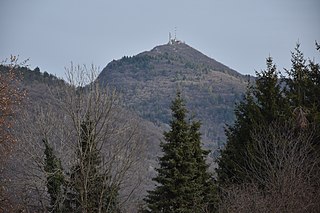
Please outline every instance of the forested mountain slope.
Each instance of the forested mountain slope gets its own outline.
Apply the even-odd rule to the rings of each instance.
[[[111,62],[106,66],[98,77],[98,81],[103,85],[107,85],[116,89],[122,93],[126,105],[144,118],[161,126],[169,124],[170,112],[169,104],[175,95],[177,90],[181,90],[190,111],[195,117],[203,123],[202,130],[203,138],[206,142],[207,148],[215,149],[217,145],[224,143],[225,139],[224,128],[225,124],[231,124],[234,120],[234,103],[240,100],[248,82],[249,77],[242,75],[226,66],[210,58],[186,44],[179,41],[173,40],[167,44],[158,46],[149,51],[144,52],[132,57],[124,57],[119,60],[115,60]]]

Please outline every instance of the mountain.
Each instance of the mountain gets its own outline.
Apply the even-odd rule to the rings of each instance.
[[[234,104],[240,100],[248,82],[248,76],[245,76],[215,60],[203,54],[199,51],[180,41],[172,40],[167,44],[158,46],[149,51],[146,51],[132,57],[124,57],[119,60],[114,60],[107,65],[102,71],[98,77],[97,81],[101,84],[114,88],[122,93],[126,105],[142,117],[166,129],[170,120],[170,104],[175,96],[177,89],[181,90],[183,95],[187,102],[187,107],[197,120],[201,120],[202,124],[202,136],[207,148],[211,149],[215,149],[224,143],[226,138],[224,131],[225,124],[231,124],[234,120]]]
[[[128,109],[123,111],[127,119],[132,119],[139,123],[143,138],[147,144],[145,165],[142,172],[143,178],[138,191],[133,195],[141,199],[154,185],[152,178],[157,172],[153,169],[158,166],[156,157],[160,155],[160,141],[163,136],[163,130],[168,130],[171,117],[170,105],[175,96],[177,89],[181,91],[187,102],[187,106],[192,115],[203,124],[201,129],[206,149],[215,150],[225,142],[224,128],[226,123],[231,124],[234,120],[234,103],[240,100],[247,84],[248,76],[244,76],[215,60],[208,57],[186,44],[178,41],[173,40],[168,44],[158,46],[149,51],[144,52],[132,57],[125,57],[111,62],[105,67],[96,80],[102,85],[117,89],[121,94],[123,103]],[[56,90],[62,89],[67,83],[45,72],[41,73],[39,68],[32,70],[21,66],[17,71],[21,76],[21,83],[16,86],[28,92],[25,100],[24,111],[32,114],[42,106],[45,110],[48,105],[57,105],[56,100],[53,96]],[[7,170],[0,175],[0,179],[4,177],[8,180],[20,181],[17,172],[24,169],[21,159],[27,162],[19,152],[13,151],[12,156],[7,163]],[[14,198],[19,202],[19,195],[24,189],[18,183],[14,188],[10,185]],[[8,68],[0,65],[0,72],[7,72]],[[20,134],[21,129],[17,129],[16,133]],[[57,111],[60,107],[52,107]],[[213,152],[211,158],[217,154]],[[56,95],[63,95],[62,92]],[[36,145],[40,141],[35,141]]]
[[[63,129],[59,129],[59,122],[65,123],[70,122],[65,110],[58,100],[65,95],[66,87],[69,87],[68,83],[46,72],[41,72],[39,68],[32,70],[26,67],[17,67],[14,71],[18,80],[14,86],[20,91],[26,91],[26,96],[16,112],[17,113],[16,120],[13,130],[14,136],[18,138],[17,143],[13,144],[11,149],[10,156],[6,159],[5,164],[0,164],[0,186],[10,190],[10,201],[16,206],[23,203],[24,196],[28,197],[30,204],[36,208],[40,208],[37,204],[38,195],[34,191],[26,193],[26,186],[30,181],[34,182],[29,187],[34,187],[44,183],[43,170],[39,174],[37,171],[43,164],[44,155],[43,132],[49,131],[50,143],[54,148],[54,152],[61,160],[63,167],[67,172],[75,150],[68,152],[66,147],[73,147],[65,143],[70,141],[70,136],[74,133],[72,128],[68,130],[68,137],[64,137]],[[139,117],[136,113],[117,105],[113,111],[121,112],[111,127],[116,129],[124,123],[130,121],[130,123],[139,125],[137,131],[139,142],[144,143],[139,152],[139,162],[135,162],[130,171],[130,179],[128,179],[125,186],[120,193],[120,197],[130,193],[130,205],[136,207],[134,202],[141,201],[145,195],[147,190],[151,189],[153,185],[151,178],[155,175],[154,167],[157,167],[157,157],[160,152],[160,141],[162,137],[162,129],[154,125],[153,123]],[[51,110],[58,114],[65,114],[63,121],[56,117],[52,117]],[[10,67],[0,65],[0,73],[8,73]],[[137,177],[142,177],[138,184],[135,182]],[[79,88],[79,92],[86,92],[84,88]],[[37,117],[43,112],[45,116],[41,118]],[[137,187],[133,193],[131,186]],[[53,124],[57,132],[51,129]],[[64,149],[58,149],[63,143]],[[34,174],[37,174],[37,180],[34,180]],[[56,132],[61,133],[52,137]],[[26,178],[26,172],[30,175]],[[42,189],[46,185],[40,185]],[[27,133],[27,140],[24,134]],[[118,132],[113,134],[123,134]],[[110,136],[111,141],[114,136]],[[30,129],[26,128],[26,124]],[[2,194],[0,192],[0,199]]]

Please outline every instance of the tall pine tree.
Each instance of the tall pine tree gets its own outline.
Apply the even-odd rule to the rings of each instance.
[[[289,167],[294,172],[292,176],[300,175],[304,168],[308,167],[308,173],[302,176],[305,180],[299,180],[299,183],[308,184],[308,193],[313,194],[316,200],[319,193],[319,176],[320,166],[318,162],[320,154],[320,88],[320,77],[319,64],[309,60],[309,65],[300,49],[299,43],[292,54],[292,68],[286,71],[287,76],[280,77],[270,56],[267,60],[267,70],[257,73],[256,84],[249,88],[244,99],[235,109],[236,118],[235,125],[227,127],[227,143],[218,161],[217,177],[218,183],[222,190],[236,190],[240,193],[247,193],[245,190],[252,186],[255,191],[251,191],[252,195],[246,194],[247,203],[256,205],[255,201],[261,195],[262,199],[258,200],[259,204],[263,204],[267,210],[274,212],[271,206],[277,206],[268,204],[268,196],[273,197],[271,202],[285,203],[284,208],[289,212],[294,202],[300,201],[294,199],[297,193],[289,199],[286,190],[292,192],[291,188],[296,186],[297,179],[279,175],[285,173]],[[284,146],[293,157],[293,149],[299,150],[294,155],[303,157],[302,163],[306,163],[301,171],[299,167],[300,163],[294,164],[289,159],[289,155],[284,150]],[[239,203],[234,202],[238,209],[242,211],[245,205],[241,205],[244,194],[239,194]],[[300,137],[305,134],[306,146],[295,139]],[[237,194],[232,194],[232,201],[237,201]],[[222,200],[226,197],[230,198],[227,193],[222,195]],[[308,146],[308,151],[304,154],[304,148]],[[301,193],[304,194],[304,190],[300,189]],[[275,125],[280,130],[274,129]],[[286,192],[279,196],[281,192]],[[275,193],[279,197],[274,197]]]
[[[223,185],[227,185],[235,183],[242,183],[247,181],[252,178],[249,170],[253,169],[248,167],[247,163],[251,157],[259,153],[255,153],[253,141],[250,134],[259,127],[266,126],[275,121],[286,120],[288,113],[288,105],[283,96],[280,84],[279,74],[270,56],[266,59],[267,69],[257,74],[256,84],[248,87],[244,100],[239,103],[235,109],[236,119],[235,124],[226,128],[227,142],[225,149],[221,153],[218,163],[219,167],[217,168],[218,180],[219,184]],[[256,165],[255,170],[259,169],[262,175],[263,173],[263,165]]]
[[[293,117],[295,119],[297,128],[302,129],[306,131],[310,131],[314,132],[312,139],[313,144],[317,154],[320,156],[320,65],[313,60],[306,60],[303,53],[300,49],[300,44],[297,44],[294,51],[291,54],[292,57],[291,60],[292,65],[290,70],[286,70],[288,77],[284,79],[286,86],[284,90],[285,95],[288,100]],[[319,51],[319,45],[316,42],[316,47]]]
[[[227,143],[225,148],[221,153],[218,163],[219,166],[217,170],[218,178],[218,182],[222,185],[226,185],[236,183],[243,183],[253,179],[247,164],[253,158],[260,154],[255,152],[251,134],[257,129],[261,129],[274,122],[284,125],[289,122],[296,122],[297,131],[303,129],[315,132],[313,138],[315,146],[319,151],[320,129],[320,91],[319,87],[320,83],[320,77],[319,64],[309,60],[309,65],[300,50],[300,46],[298,43],[293,53],[292,51],[292,66],[290,70],[286,70],[287,77],[279,77],[279,73],[273,63],[271,57],[267,58],[267,69],[257,74],[255,85],[249,87],[243,101],[239,103],[235,110],[236,120],[234,125],[228,127],[226,131],[227,137]],[[261,173],[261,177],[263,177],[264,166],[260,164],[255,166],[255,173]]]
[[[290,104],[292,112],[299,110],[300,112],[305,114],[308,123],[319,124],[320,120],[320,71],[319,64],[313,61],[309,60],[309,64],[300,49],[300,44],[297,44],[294,52],[292,52],[292,56],[291,61],[292,65],[290,70],[286,70],[288,77],[284,79],[286,86],[284,91],[287,98]]]
[[[159,158],[160,166],[157,170],[158,174],[154,180],[158,183],[155,189],[149,192],[146,200],[148,205],[148,211],[155,212],[194,212],[192,213],[203,212],[211,208],[212,209],[214,204],[213,189],[213,184],[211,176],[207,171],[208,167],[205,161],[209,151],[201,149],[201,136],[199,132],[200,122],[194,122],[190,123],[186,121],[187,111],[185,105],[179,91],[176,98],[173,102],[171,108],[173,117],[170,125],[172,130],[164,133],[165,141],[160,144],[164,155]]]

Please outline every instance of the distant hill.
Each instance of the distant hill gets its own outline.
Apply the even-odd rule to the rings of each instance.
[[[19,67],[14,71],[19,80],[17,85],[14,85],[21,90],[26,91],[26,96],[23,101],[22,107],[20,107],[18,113],[26,113],[31,116],[37,116],[36,111],[41,108],[45,110],[50,106],[49,109],[57,110],[57,112],[62,109],[56,99],[59,95],[63,95],[63,87],[67,86],[67,83],[63,80],[46,72],[41,72],[39,68],[32,70],[26,67]],[[160,152],[160,141],[162,137],[162,129],[156,126],[152,123],[146,120],[141,118],[134,112],[121,108],[121,106],[117,106],[118,108],[128,120],[139,124],[139,133],[142,139],[141,142],[145,142],[147,145],[144,150],[141,150],[141,158],[146,159],[144,168],[139,168],[142,176],[144,177],[136,192],[132,196],[139,198],[145,196],[146,190],[152,188],[153,184],[151,177],[153,177],[155,173],[154,169],[157,165],[157,157]],[[3,171],[0,167],[0,180],[6,179],[16,181],[21,181],[17,175],[18,173],[25,169],[20,161],[22,159],[15,156],[22,154],[18,151],[21,141],[19,141],[6,162],[6,169]],[[12,198],[16,203],[21,202],[20,198],[21,191],[23,191],[23,185],[16,184],[14,187],[10,186],[10,190],[12,190]],[[23,130],[19,124],[22,117],[18,114],[18,120],[17,124],[14,128],[14,135],[18,137]],[[9,67],[0,65],[0,73],[6,73],[9,71]],[[35,146],[41,146],[41,140],[39,141],[34,141]],[[39,131],[34,130],[34,134],[39,134]],[[123,120],[119,119],[119,123],[124,122]],[[26,155],[26,159],[31,156]],[[29,144],[24,146],[28,148]],[[84,92],[86,90],[80,90]]]
[[[19,80],[19,85],[15,85],[21,90],[26,91],[26,96],[23,101],[23,110],[30,112],[33,112],[34,106],[45,107],[49,104],[52,105],[57,105],[56,101],[54,97],[57,93],[58,90],[66,86],[67,84],[64,80],[46,72],[41,72],[38,67],[33,70],[26,67],[19,67],[15,69],[16,76]],[[133,112],[127,111],[127,114],[132,118],[139,121],[140,124],[143,128],[144,134],[148,135],[147,141],[148,140],[154,141],[155,137],[157,141],[156,141],[150,145],[150,155],[154,159],[154,155],[161,149],[158,146],[160,142],[160,138],[162,137],[162,132],[160,128],[154,125],[148,121],[140,118],[137,114]],[[9,70],[9,66],[0,65],[0,73],[7,73]],[[58,94],[63,96],[63,92]]]
[[[39,68],[37,67],[33,70],[26,67],[17,67],[15,70],[17,78],[19,79],[20,85],[15,85],[19,88],[27,92],[27,96],[24,102],[28,107],[31,105],[30,109],[34,103],[38,103],[53,102],[50,94],[49,87],[59,87],[65,84],[64,80],[61,79],[53,75],[46,72],[41,72]],[[9,67],[0,64],[0,72],[5,73],[9,71]]]
[[[144,168],[145,176],[141,186],[142,190],[136,196],[144,197],[147,189],[151,189],[154,185],[151,179],[157,173],[154,169],[157,165],[157,156],[161,155],[159,144],[163,137],[163,130],[167,130],[171,115],[170,104],[179,88],[187,102],[188,109],[195,118],[202,121],[202,134],[207,149],[215,150],[225,142],[224,128],[226,123],[231,124],[234,120],[234,103],[240,100],[247,84],[248,78],[198,51],[184,43],[173,41],[168,44],[158,46],[149,51],[144,52],[132,57],[124,57],[119,60],[115,60],[109,63],[98,76],[97,81],[103,86],[115,88],[122,94],[121,98],[128,109],[126,115],[136,120],[140,125],[143,136],[147,143],[146,164]],[[57,104],[51,94],[52,90],[66,86],[64,81],[46,72],[42,73],[39,68],[32,70],[21,66],[17,71],[21,77],[20,87],[28,92],[23,109],[32,113],[37,105],[42,106]],[[8,163],[8,168],[15,167],[19,168],[20,164],[13,158]],[[13,170],[8,170],[6,174],[1,174],[10,178],[16,176]],[[0,65],[0,72],[6,72],[9,68]],[[215,157],[216,153],[212,153],[211,157]]]
[[[225,124],[231,124],[234,120],[234,103],[240,100],[248,82],[248,76],[242,75],[236,71],[212,59],[186,44],[179,41],[173,40],[167,44],[158,46],[149,51],[144,52],[132,57],[124,57],[119,60],[115,60],[109,63],[102,71],[97,80],[100,84],[109,86],[115,88],[122,93],[124,99],[127,106],[132,109],[144,118],[160,126],[167,126],[170,119],[170,104],[176,93],[179,88],[186,99],[188,108],[195,118],[202,121],[203,125],[202,131],[204,140],[207,148],[214,149],[218,146],[224,143],[226,138],[224,132]]]

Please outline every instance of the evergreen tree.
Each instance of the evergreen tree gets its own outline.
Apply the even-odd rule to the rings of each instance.
[[[320,122],[320,73],[319,64],[313,61],[309,60],[309,64],[307,64],[307,60],[305,59],[303,54],[300,49],[300,44],[297,44],[294,52],[292,52],[292,60],[291,58],[292,65],[291,69],[286,71],[289,77],[284,79],[284,81],[286,84],[285,90],[285,94],[290,103],[292,113],[293,112],[298,109],[299,109],[306,115],[308,122],[316,124]]]
[[[217,180],[220,185],[232,184],[241,182],[245,180],[247,176],[247,172],[242,168],[246,163],[246,159],[244,154],[247,148],[251,142],[250,137],[250,132],[253,126],[257,125],[258,120],[260,120],[255,118],[261,117],[259,108],[255,102],[252,92],[253,87],[248,87],[247,91],[243,100],[237,106],[235,110],[236,120],[234,126],[228,126],[226,130],[227,140],[225,147],[221,152],[220,158],[218,160],[218,167],[216,171],[218,175]]]
[[[254,143],[251,137],[251,133],[258,127],[265,126],[274,121],[285,120],[288,118],[288,105],[283,96],[279,80],[279,74],[270,56],[266,59],[267,65],[267,69],[257,74],[256,84],[253,86],[249,86],[243,101],[238,104],[235,110],[236,120],[234,125],[230,126],[226,129],[227,139],[227,143],[218,160],[218,169],[216,170],[218,175],[218,182],[222,185],[226,185],[234,183],[242,183],[251,178],[250,171],[253,168],[249,168],[247,164],[248,160],[258,154],[254,149]],[[256,165],[255,170],[259,170],[262,175],[263,173],[263,165]]]
[[[314,131],[312,142],[318,155],[320,155],[320,97],[320,65],[313,60],[307,61],[304,56],[300,49],[300,44],[297,44],[294,52],[291,53],[292,56],[291,61],[292,65],[290,70],[286,70],[288,77],[284,79],[286,86],[284,90],[285,95],[290,105],[291,112],[296,122],[297,128],[305,130]]]
[[[218,167],[217,172],[219,185],[226,185],[234,183],[243,183],[252,180],[251,172],[260,173],[262,180],[264,175],[264,165],[260,163],[254,166],[248,166],[248,161],[253,162],[255,157],[260,154],[254,149],[255,143],[252,139],[252,134],[258,129],[265,127],[274,122],[279,123],[284,125],[289,122],[296,122],[297,131],[310,129],[311,133],[315,128],[313,139],[314,143],[319,151],[320,127],[320,88],[319,90],[320,76],[319,65],[313,61],[309,61],[309,65],[300,49],[299,43],[292,54],[292,66],[290,70],[286,70],[288,77],[279,78],[279,73],[273,63],[272,58],[267,58],[267,69],[257,74],[257,78],[254,86],[249,87],[243,101],[238,104],[235,110],[236,118],[235,124],[226,128],[227,139],[227,143],[218,160]]]
[[[218,182],[223,192],[228,190],[245,189],[250,185],[255,187],[265,202],[267,197],[273,197],[275,202],[282,203],[288,202],[286,191],[281,197],[274,197],[271,193],[278,193],[294,187],[297,180],[288,178],[278,174],[286,174],[288,167],[294,170],[293,176],[297,175],[306,167],[311,170],[301,177],[308,179],[303,183],[310,183],[308,193],[317,196],[319,192],[319,176],[320,166],[318,162],[320,154],[320,86],[320,74],[319,65],[313,61],[308,63],[300,49],[299,43],[292,54],[292,66],[290,70],[286,70],[287,76],[280,79],[270,56],[267,60],[267,69],[257,74],[256,84],[248,89],[243,101],[235,109],[236,118],[235,125],[227,127],[227,143],[218,161]],[[241,205],[242,201],[252,203],[256,206],[257,193],[253,194],[239,195],[241,202],[237,203],[237,194],[222,194],[222,198],[231,197],[242,211],[245,205]],[[291,154],[291,160],[303,156],[297,165],[292,165],[293,160],[287,165],[283,162],[288,159]],[[306,144],[299,144],[301,135],[305,135],[303,139]],[[267,211],[272,209],[272,204],[266,206]],[[260,135],[263,129],[267,131],[266,135]],[[306,163],[303,168],[299,168],[301,162]],[[291,152],[286,154],[284,147]],[[284,210],[293,203],[284,206]],[[275,124],[279,130],[273,129]],[[249,189],[248,193],[255,193]],[[297,150],[294,154],[292,150]],[[299,179],[300,183],[304,181]]]
[[[285,69],[288,76],[289,77],[284,79],[286,86],[285,90],[286,96],[290,102],[291,107],[304,106],[306,105],[308,101],[306,97],[308,88],[307,86],[310,85],[309,71],[306,65],[306,58],[305,60],[304,55],[301,51],[300,48],[300,44],[297,44],[294,52],[291,53],[292,58],[291,59],[292,66],[290,70]]]
[[[174,100],[171,108],[173,118],[170,124],[172,130],[164,133],[165,141],[160,144],[164,155],[159,158],[160,166],[157,170],[158,174],[154,179],[158,184],[154,190],[149,192],[146,201],[148,205],[148,210],[152,212],[202,212],[206,209],[213,208],[214,197],[212,196],[213,192],[213,185],[211,177],[207,170],[208,166],[205,162],[208,152],[201,149],[201,136],[199,132],[200,122],[192,122],[191,124],[186,121],[187,111],[183,100],[179,91],[175,100]]]
[[[260,72],[256,72],[257,79],[256,80],[256,85],[253,94],[260,109],[263,119],[261,120],[267,124],[275,120],[279,121],[282,120],[286,120],[290,113],[288,110],[288,105],[287,101],[284,97],[281,86],[281,81],[279,77],[280,73],[277,69],[271,57],[268,57],[266,60],[267,69]]]
[[[46,173],[47,177],[47,189],[50,196],[50,206],[48,209],[49,211],[54,213],[58,213],[62,212],[62,204],[63,192],[64,176],[62,170],[61,162],[55,155],[52,148],[49,144],[47,140],[48,139],[43,139],[43,142],[45,146],[45,165],[44,169]]]
[[[99,151],[97,148],[97,141],[95,135],[93,123],[87,115],[86,120],[81,125],[81,135],[79,143],[80,146],[77,152],[77,162],[79,163],[72,168],[69,182],[67,186],[67,198],[65,204],[67,211],[72,212],[119,212],[118,203],[117,204],[118,189],[117,187],[108,185],[108,177],[102,172],[103,168],[101,168],[101,159]]]
[[[312,117],[313,118],[310,118],[313,122],[320,125],[320,76],[320,65],[310,60],[308,65],[309,69],[308,75],[311,80],[309,81],[307,87],[308,89],[307,94],[307,98],[309,102],[309,106]]]

